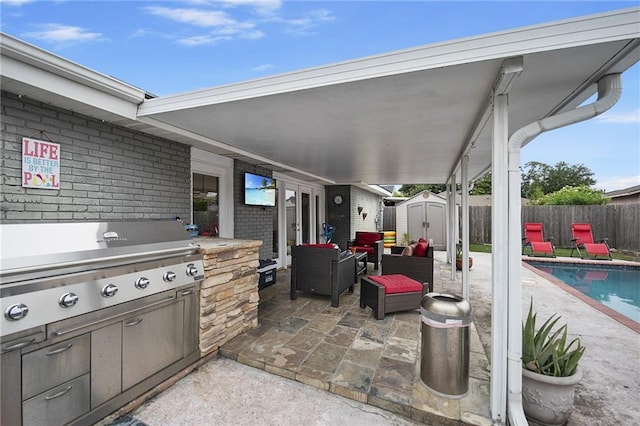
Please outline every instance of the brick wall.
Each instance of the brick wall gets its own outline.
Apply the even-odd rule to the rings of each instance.
[[[188,219],[190,215],[190,193],[191,189],[190,146],[136,132],[69,111],[60,109],[6,92],[1,93],[1,123],[0,132],[2,155],[1,185],[2,201],[0,220],[14,222],[25,222],[38,220],[59,221],[166,219],[177,216]],[[21,149],[23,136],[60,143],[60,190],[21,187]]]
[[[248,172],[269,177],[272,177],[272,171],[266,168],[235,160],[234,163],[234,216],[235,228],[234,237],[239,239],[258,240],[263,242],[259,252],[260,259],[271,258],[276,257],[276,253],[273,252],[274,230],[273,222],[277,207],[268,207],[244,205],[244,173]]]

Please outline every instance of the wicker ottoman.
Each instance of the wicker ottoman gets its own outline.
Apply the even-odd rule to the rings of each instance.
[[[416,309],[420,308],[421,304],[422,298],[428,291],[428,283],[421,283],[417,281],[400,274],[394,274],[390,275],[368,276],[361,278],[360,301],[360,307],[364,309],[367,305],[373,310],[375,318],[379,320],[384,319],[385,314],[393,312]]]

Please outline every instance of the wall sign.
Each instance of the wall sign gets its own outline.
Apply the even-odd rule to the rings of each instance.
[[[22,138],[22,187],[46,189],[59,189],[60,181],[60,145],[52,142],[39,140],[28,138]]]

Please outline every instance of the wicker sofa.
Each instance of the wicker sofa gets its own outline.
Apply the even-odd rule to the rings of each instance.
[[[433,270],[434,264],[433,247],[429,246],[427,250],[426,256],[407,256],[396,254],[384,254],[382,257],[382,273],[386,275],[393,274],[402,274],[417,281],[428,283],[428,292],[433,291]]]
[[[374,269],[377,270],[380,262],[381,262],[384,251],[384,232],[371,232],[357,231],[355,234],[355,238],[347,242],[347,248],[351,249],[355,249],[356,252],[367,252],[367,261],[374,264]]]
[[[292,259],[291,270],[291,280],[290,299],[295,300],[299,291],[331,296],[331,306],[338,307],[339,297],[346,289],[353,293],[355,264],[355,257],[351,253],[341,254],[339,250],[334,248],[329,244],[301,245],[292,247],[291,252]]]

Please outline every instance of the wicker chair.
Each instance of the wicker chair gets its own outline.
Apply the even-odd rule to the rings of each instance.
[[[292,258],[291,271],[291,291],[290,298],[294,301],[297,297],[297,291],[303,291],[323,295],[331,295],[331,306],[338,307],[340,294],[348,289],[353,293],[355,265],[355,256],[350,253],[344,257],[336,248],[326,248],[321,245],[301,245],[292,247],[291,254]]]
[[[354,239],[347,241],[347,249],[355,249],[356,252],[366,252],[368,256],[368,262],[374,263],[374,270],[377,270],[384,251],[384,232],[372,232],[356,231]]]
[[[434,264],[433,251],[433,247],[429,246],[426,257],[418,256],[405,256],[393,254],[384,254],[382,257],[382,274],[386,275],[393,274],[401,274],[420,282],[428,283],[428,291],[433,292],[433,270]]]

